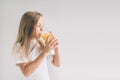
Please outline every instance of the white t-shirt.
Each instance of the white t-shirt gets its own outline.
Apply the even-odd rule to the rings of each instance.
[[[48,72],[47,61],[46,63],[47,59],[51,61],[53,58],[53,54],[54,56],[53,49],[52,52],[49,53],[49,54],[42,62],[38,67],[28,78],[28,80],[49,80],[49,76]],[[33,47],[34,45],[35,47],[31,52],[29,55],[30,60],[32,61],[36,59],[40,54],[42,51],[41,52],[39,44],[36,45],[37,41],[34,39],[30,41],[30,51]],[[16,64],[28,62],[29,60],[24,57],[20,51],[19,51],[18,55],[14,58],[16,58]],[[18,50],[20,45],[19,42],[16,46],[15,50],[16,49],[17,52],[17,48]],[[43,40],[42,37],[40,40],[44,41]]]

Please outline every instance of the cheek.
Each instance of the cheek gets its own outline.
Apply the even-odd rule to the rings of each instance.
[[[39,27],[35,27],[34,31],[33,31],[35,36],[39,36],[43,33],[43,29],[42,29]]]
[[[39,30],[35,29],[34,28],[33,33],[34,36],[38,35],[38,31]]]
[[[42,34],[43,31],[42,30],[41,31],[39,27],[37,30],[36,28],[36,34]]]

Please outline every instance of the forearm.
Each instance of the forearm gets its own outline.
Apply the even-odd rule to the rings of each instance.
[[[59,49],[57,48],[53,51],[55,51],[55,55],[54,55],[52,63],[56,66],[59,67],[61,63],[59,62],[61,62],[60,59]]]
[[[24,70],[24,75],[28,76],[32,74],[37,68],[39,66],[46,56],[45,54],[42,54],[37,57],[39,58],[37,58],[33,61],[29,63],[25,66],[23,72]]]

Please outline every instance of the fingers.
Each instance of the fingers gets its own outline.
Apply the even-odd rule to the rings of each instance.
[[[58,47],[59,45],[58,41],[54,46],[54,49]]]
[[[53,33],[51,31],[50,34],[51,35],[54,37],[55,37]]]
[[[56,43],[56,39],[54,39],[48,44],[51,46],[55,44]]]
[[[50,34],[47,38],[46,43],[49,43],[50,39]]]
[[[49,43],[56,37],[51,33],[53,32],[50,32],[47,38],[46,42]]]
[[[58,46],[58,40],[57,39],[53,39],[50,43],[49,46],[51,46],[53,48]]]
[[[51,39],[50,41],[48,37],[48,39],[49,41],[46,42],[46,45],[52,48],[57,45],[58,45],[58,41],[55,37],[52,41]]]
[[[59,44],[57,39],[55,38],[48,43],[47,42],[44,48],[43,51],[47,56],[50,50],[51,51],[53,49],[57,48]]]

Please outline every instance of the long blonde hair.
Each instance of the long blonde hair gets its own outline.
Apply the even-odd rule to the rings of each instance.
[[[43,16],[42,14],[36,11],[28,11],[25,13],[24,14],[21,19],[18,32],[17,38],[13,48],[14,51],[16,44],[20,43],[18,44],[20,44],[19,50],[23,49],[22,50],[22,54],[26,57],[28,57],[29,54],[28,53],[30,46],[30,39],[32,35],[34,27],[34,26],[37,22],[40,17]]]

